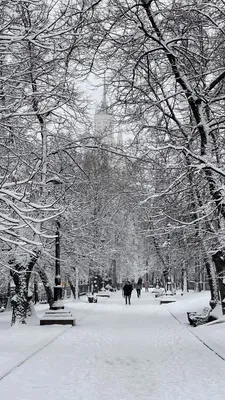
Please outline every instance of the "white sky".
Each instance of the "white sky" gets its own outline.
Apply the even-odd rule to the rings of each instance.
[[[95,110],[95,109],[100,102],[101,102],[103,94],[103,81],[99,79],[98,81],[92,74],[87,81],[81,85],[82,89],[83,90],[84,90],[87,96],[90,97],[91,101],[93,102],[93,106],[91,108],[91,112],[94,116]]]

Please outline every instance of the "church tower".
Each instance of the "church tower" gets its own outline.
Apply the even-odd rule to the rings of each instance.
[[[103,97],[99,106],[96,108],[94,120],[94,124],[95,136],[98,137],[101,142],[108,145],[115,145],[115,139],[113,133],[113,117],[111,113],[110,112],[107,102],[107,89],[106,85],[105,78],[104,79]]]

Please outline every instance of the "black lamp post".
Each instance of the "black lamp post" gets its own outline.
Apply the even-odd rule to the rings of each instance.
[[[56,229],[55,248],[55,277],[54,296],[54,302],[51,308],[53,310],[65,309],[62,300],[62,289],[61,282],[60,263],[60,222],[56,220]]]
[[[40,325],[44,325],[63,324],[61,325],[70,324],[75,327],[76,321],[71,311],[64,309],[64,305],[62,299],[62,292],[63,288],[61,284],[60,261],[60,223],[57,219],[56,223],[55,246],[55,275],[54,298],[54,302],[50,310],[46,311],[44,315],[40,320]],[[50,181],[58,184],[62,182],[54,180],[56,179],[51,179]]]
[[[34,304],[37,304],[39,301],[38,284],[37,279],[35,275],[34,280]]]

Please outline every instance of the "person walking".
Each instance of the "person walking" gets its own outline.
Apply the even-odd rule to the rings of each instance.
[[[142,283],[142,279],[141,276],[138,280],[137,284],[136,285],[137,297],[139,298],[141,295]]]
[[[129,304],[130,306],[131,302],[130,304],[131,295],[133,288],[133,287],[129,280],[127,280],[123,288],[123,294],[125,298],[125,304]]]

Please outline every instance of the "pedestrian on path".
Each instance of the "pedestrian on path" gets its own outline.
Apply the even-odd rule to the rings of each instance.
[[[141,295],[142,283],[142,279],[141,276],[138,280],[137,284],[136,285],[137,297],[139,298]]]
[[[129,280],[127,280],[123,288],[123,294],[125,298],[125,304],[129,304],[129,305],[131,304],[130,301],[133,288],[133,287]]]

